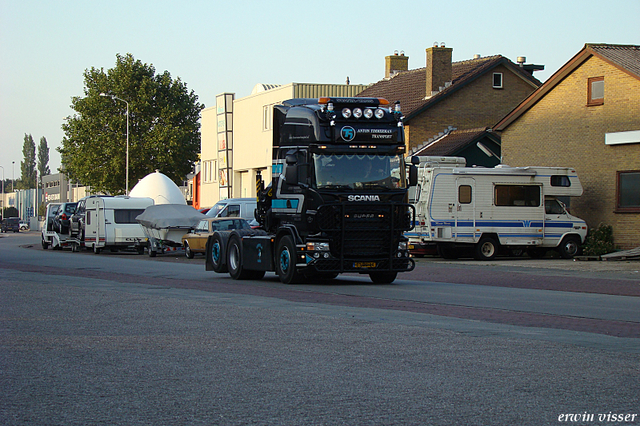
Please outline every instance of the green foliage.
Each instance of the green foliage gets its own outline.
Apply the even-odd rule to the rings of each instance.
[[[590,230],[584,245],[583,248],[583,254],[590,256],[598,256],[609,253],[614,251],[613,234],[613,228],[609,225],[600,224],[598,228]]]
[[[126,104],[123,100],[129,103],[129,186],[134,186],[137,181],[155,170],[160,171],[178,183],[191,171],[200,151],[200,113],[204,106],[197,102],[198,97],[178,78],[173,80],[168,72],[156,75],[154,65],[144,64],[129,54],[125,56],[117,55],[116,66],[106,72],[102,69],[91,68],[85,71],[85,97],[73,97],[71,106],[77,113],[68,117],[62,127],[65,133],[59,152],[61,156],[61,171],[71,178],[91,187],[94,191],[120,195],[125,192],[126,158]],[[102,92],[109,96],[99,96]]]
[[[36,147],[32,136],[25,134],[23,146],[23,156],[24,160],[21,164],[22,186],[25,189],[32,189],[36,188]]]
[[[41,137],[40,142],[38,147],[37,162],[37,167],[40,178],[40,182],[42,182],[42,177],[50,174],[49,161],[49,148],[45,137]]]

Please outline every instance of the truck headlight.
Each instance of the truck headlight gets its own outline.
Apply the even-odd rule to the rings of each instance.
[[[343,108],[342,111],[342,115],[345,119],[349,119],[351,117],[352,113],[350,109],[348,108]]]
[[[307,245],[307,251],[329,251],[329,243],[327,242],[308,242]]]
[[[353,114],[354,118],[358,119],[362,117],[362,110],[360,108],[356,108],[353,110]]]
[[[369,119],[373,117],[373,110],[369,108],[367,108],[364,110],[364,114],[365,118]]]
[[[402,241],[398,243],[398,250],[400,251],[406,251],[408,246],[406,241]]]
[[[379,108],[375,110],[375,117],[378,119],[382,119],[384,117],[385,113],[383,109]]]

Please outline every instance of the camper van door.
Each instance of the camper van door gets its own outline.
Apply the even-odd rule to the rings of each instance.
[[[476,208],[475,179],[467,177],[460,177],[456,179],[456,196],[455,210],[453,213],[455,217],[455,238],[472,238],[476,243]]]

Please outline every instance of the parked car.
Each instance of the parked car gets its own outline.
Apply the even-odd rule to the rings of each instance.
[[[247,221],[241,218],[207,218],[200,221],[196,227],[182,237],[182,245],[184,248],[185,256],[190,259],[194,258],[194,253],[205,253],[206,249],[206,244],[208,237],[216,231],[224,230],[245,229],[252,229]]]
[[[222,200],[215,204],[206,214],[208,217],[238,217],[246,219],[248,222],[255,218],[255,211],[257,207],[257,202],[256,198],[237,198],[233,199],[228,199]]]
[[[47,206],[46,223],[44,229],[44,230],[48,231],[53,232],[53,220],[60,206],[60,203],[49,203]]]
[[[20,219],[17,217],[12,217],[10,218],[6,218],[2,220],[1,224],[1,228],[2,232],[6,233],[7,232],[12,231],[15,233],[20,231],[20,223],[19,225]]]
[[[20,230],[22,231],[26,231],[30,229],[30,227],[29,223],[23,220],[20,220]]]
[[[69,234],[70,219],[76,209],[78,202],[68,202],[66,203],[62,203],[58,209],[53,219],[53,230],[61,234]]]

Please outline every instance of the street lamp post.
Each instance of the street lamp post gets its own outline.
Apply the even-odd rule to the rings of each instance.
[[[0,218],[1,216],[4,220],[4,194],[5,178],[5,174],[4,167],[2,166],[0,166],[1,169],[2,167],[2,205],[0,208]]]
[[[109,97],[115,100],[119,100],[126,103],[126,167],[126,180],[125,195],[129,196],[129,102],[114,95],[110,95],[105,93],[100,93],[100,96]]]
[[[12,192],[15,192],[14,188],[15,178],[15,172],[14,168],[15,164],[15,161],[12,161]]]

